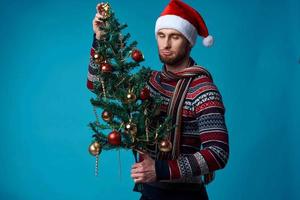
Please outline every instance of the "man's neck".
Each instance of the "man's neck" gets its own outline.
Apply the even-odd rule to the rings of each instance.
[[[188,58],[183,59],[179,62],[173,65],[170,65],[166,64],[166,68],[168,72],[169,71],[175,73],[184,69],[188,67],[189,67],[190,63],[190,57],[186,57]]]

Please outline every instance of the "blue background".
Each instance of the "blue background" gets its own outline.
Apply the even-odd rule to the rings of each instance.
[[[89,100],[93,95],[86,87],[86,79],[90,48],[92,41],[92,20],[95,14],[96,1],[70,0],[32,1],[15,1],[1,0],[0,12],[1,26],[1,66],[1,89],[0,188],[0,200],[73,199],[138,199],[139,194],[132,192],[133,183],[130,177],[130,167],[134,161],[131,152],[121,150],[121,177],[119,173],[118,151],[106,152],[101,153],[99,177],[94,176],[94,158],[88,154],[87,148],[91,140],[92,132],[86,125],[95,118]],[[215,41],[214,47],[208,49],[202,46],[199,38],[192,54],[198,63],[206,67],[213,75],[215,82],[222,94],[226,108],[226,119],[230,137],[230,159],[225,169],[217,172],[215,181],[207,187],[211,200],[247,199],[299,199],[300,195],[296,190],[299,186],[299,134],[300,36],[300,0],[254,0],[248,1],[233,0],[199,1],[185,0],[202,14]],[[112,0],[110,2],[119,20],[130,25],[125,31],[131,33],[133,40],[137,40],[147,60],[142,64],[159,70],[161,65],[158,59],[154,34],[154,26],[155,20],[168,2],[167,0],[154,1]]]

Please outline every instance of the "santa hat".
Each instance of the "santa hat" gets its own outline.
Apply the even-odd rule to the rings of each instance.
[[[196,41],[197,35],[203,36],[203,46],[210,47],[213,43],[213,36],[209,35],[208,30],[204,21],[200,14],[193,8],[179,0],[172,0],[167,6],[158,19],[157,19],[155,27],[155,36],[159,30],[165,28],[171,28],[176,30],[182,33],[188,40],[193,47]]]

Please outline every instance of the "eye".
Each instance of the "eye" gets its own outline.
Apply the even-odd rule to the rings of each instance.
[[[158,33],[158,37],[160,38],[164,38],[166,36],[164,34],[160,33]]]
[[[172,39],[176,40],[180,39],[180,36],[176,35],[172,35]]]

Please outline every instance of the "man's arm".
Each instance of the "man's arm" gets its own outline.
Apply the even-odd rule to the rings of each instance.
[[[161,160],[155,161],[155,168],[158,181],[159,180],[163,180],[178,179],[184,177],[190,177],[204,175],[219,169],[224,168],[228,160],[229,153],[228,136],[224,115],[225,111],[221,96],[216,86],[209,80],[202,83],[203,86],[199,89],[199,93],[194,100],[194,105],[195,113],[199,129],[200,138],[203,148],[199,151],[193,154],[181,154],[177,160]]]
[[[95,35],[94,33],[93,39],[92,48],[91,46],[90,54],[87,77],[87,87],[90,91],[95,92],[94,84],[93,83],[97,81],[99,81],[96,75],[98,71],[99,67],[99,64],[96,64],[94,61],[93,57],[95,53],[95,49],[97,48],[97,44]]]
[[[99,64],[97,64],[95,63],[93,58],[95,53],[95,49],[97,49],[97,40],[100,40],[103,35],[105,34],[99,27],[104,25],[104,22],[100,20],[104,17],[102,15],[98,13],[98,6],[100,6],[100,4],[97,4],[96,9],[97,13],[96,13],[94,18],[92,22],[94,34],[93,36],[93,40],[92,47],[90,53],[90,59],[88,68],[87,79],[87,88],[91,91],[95,93],[94,82],[99,81],[96,75],[99,69]]]

